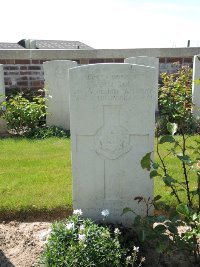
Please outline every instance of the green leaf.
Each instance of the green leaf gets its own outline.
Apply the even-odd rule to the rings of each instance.
[[[145,230],[141,230],[139,233],[139,238],[141,242],[144,242],[146,238],[146,235]]]
[[[156,232],[160,234],[166,231],[166,226],[163,224],[159,224],[155,226],[154,230],[156,230]]]
[[[135,214],[135,213],[131,208],[127,207],[123,209],[121,216],[129,212],[131,212]]]
[[[197,218],[198,218],[197,213],[194,213],[191,217],[194,222]]]
[[[186,204],[180,203],[182,204],[179,204],[176,208],[176,209],[178,213],[187,217],[189,217],[190,213],[189,209]]]
[[[178,181],[176,180],[170,176],[165,176],[163,179],[164,182],[166,186],[171,186],[171,183],[175,183]]]
[[[153,169],[158,169],[160,165],[156,163],[153,163],[152,165]]]
[[[139,215],[137,215],[134,220],[134,226],[138,226],[141,225],[141,216]]]
[[[162,253],[164,251],[164,247],[165,248],[163,243],[159,242],[160,243],[156,243],[156,247],[155,248],[158,253]]]
[[[194,196],[198,194],[198,191],[196,190],[192,191],[190,191],[190,195],[191,193],[193,197]]]
[[[161,195],[156,195],[158,196],[155,196],[153,200],[156,201],[160,200],[162,197]]]
[[[184,162],[190,163],[191,161],[190,157],[187,155],[177,155],[177,156],[179,159],[180,160]]]
[[[187,190],[182,188],[180,189],[178,189],[177,192],[185,192]]]
[[[161,176],[156,170],[152,170],[150,173],[150,178],[156,177],[157,176]]]
[[[167,125],[167,129],[171,135],[173,135],[177,132],[178,126],[176,123],[172,123],[168,122]]]
[[[168,229],[171,233],[176,234],[178,234],[178,230],[176,226],[172,224],[170,225],[169,225]]]
[[[169,143],[174,143],[175,142],[175,138],[174,140],[173,136],[169,135],[166,135],[162,137],[161,138],[159,142],[161,144],[168,142]]]
[[[151,157],[150,159],[151,155],[151,152],[147,153],[142,159],[141,162],[141,166],[143,169],[147,169],[149,172],[151,168]]]

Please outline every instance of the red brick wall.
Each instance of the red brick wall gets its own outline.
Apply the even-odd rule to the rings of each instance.
[[[31,92],[35,92],[39,89],[42,89],[44,86],[44,82],[43,63],[46,60],[39,60],[17,59],[0,59],[0,64],[4,64],[4,75],[6,94],[7,96],[14,88],[21,92],[26,92],[27,90],[29,94]],[[74,59],[79,64],[86,64],[107,63],[123,63],[125,58],[89,58],[87,59]],[[168,65],[175,62],[180,62],[180,64],[190,64],[192,67],[192,57],[182,58],[174,58],[172,57],[168,58],[164,57],[159,59],[160,65],[163,72],[163,65]]]
[[[4,78],[5,84],[6,94],[9,94],[10,91],[14,89],[18,89],[18,91],[23,92],[28,90],[29,91],[36,91],[44,87],[44,80],[43,65],[42,65],[44,61],[42,60],[12,60],[6,59],[4,60],[0,60],[0,64],[4,64]]]

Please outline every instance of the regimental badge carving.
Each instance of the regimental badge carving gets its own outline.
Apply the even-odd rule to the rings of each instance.
[[[96,132],[95,139],[95,149],[98,154],[100,154],[109,159],[116,159],[118,158],[129,151],[130,151],[131,147],[130,142],[130,137],[129,133],[127,129],[119,125],[107,126],[106,125],[102,127]]]

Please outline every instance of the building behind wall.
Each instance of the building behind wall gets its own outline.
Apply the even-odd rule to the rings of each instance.
[[[170,73],[176,71],[177,65],[173,64],[178,62],[179,66],[186,64],[192,66],[194,55],[200,54],[200,47],[176,48],[165,48],[119,49],[95,49],[80,42],[76,41],[56,41],[38,40],[31,42],[22,40],[17,43],[19,44],[0,43],[0,64],[4,64],[4,76],[6,95],[13,91],[12,90],[16,89],[21,92],[25,92],[32,93],[44,87],[44,83],[43,62],[53,60],[71,60],[75,61],[79,64],[112,63],[123,63],[125,58],[129,57],[146,56],[156,57],[159,58],[159,62],[160,72],[166,72]],[[35,47],[32,49],[28,49],[25,47],[31,47]]]

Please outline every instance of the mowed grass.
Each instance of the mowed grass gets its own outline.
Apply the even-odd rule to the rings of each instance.
[[[32,140],[23,138],[19,139],[7,138],[9,139],[0,139],[0,211],[7,210],[15,210],[13,211],[28,210],[49,209],[49,210],[71,206],[72,200],[71,170],[70,141],[69,139],[57,138],[51,138],[44,140]]]
[[[175,206],[179,203],[178,202],[175,197],[170,195],[171,191],[171,188],[166,186],[165,185],[163,181],[162,177],[155,177],[154,180],[154,196],[159,195],[163,196],[162,197],[161,201],[163,201],[167,204],[171,206]],[[182,163],[178,158],[172,155],[169,155],[169,156],[165,158],[165,166],[166,164],[168,170],[168,174],[179,181],[180,182],[185,182],[184,177]],[[197,189],[197,176],[196,172],[191,169],[188,173],[189,182],[189,186],[191,191]],[[165,144],[159,145],[159,149],[162,156],[162,157],[166,155],[169,151],[172,146],[173,148],[173,144],[167,143],[163,143]],[[195,147],[196,145],[195,139],[196,140],[200,142],[200,135],[195,136],[190,137],[186,140],[186,144],[189,148],[191,146]],[[192,160],[194,160],[199,157],[200,157],[200,155],[194,154],[192,149],[187,149],[186,154],[191,157]],[[182,191],[184,192],[178,192],[179,195],[182,202],[187,203],[186,191]],[[175,138],[182,146],[182,137],[180,136],[175,136]],[[156,152],[154,155],[154,160],[160,164],[160,161]],[[197,197],[194,197],[194,203],[198,204],[197,203]],[[180,153],[181,153],[181,150],[176,151]],[[187,169],[188,171],[188,166]]]
[[[51,210],[68,207],[72,208],[72,185],[71,158],[70,139],[56,138],[51,138],[44,140],[32,140],[23,138],[19,139],[7,138],[9,139],[0,139],[0,211],[9,211],[47,210]],[[167,204],[175,206],[177,203],[176,199],[170,195],[171,190],[163,184],[162,177],[154,178],[154,195],[161,195],[163,200]],[[174,178],[184,182],[181,161],[172,156],[166,157],[166,164],[169,169],[169,174]],[[196,189],[197,176],[194,172],[190,172],[189,179],[191,190]],[[172,144],[166,143],[160,146],[161,154],[165,155]],[[195,145],[194,139],[200,140],[200,136],[194,136],[187,140],[188,146]],[[186,194],[181,192],[181,200],[186,201]],[[181,142],[181,136],[175,138]],[[158,161],[158,158],[155,152],[155,160]],[[193,156],[190,150],[190,156],[195,157]]]

